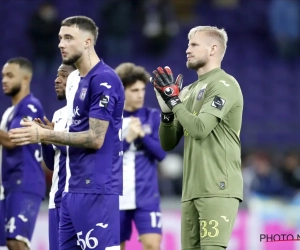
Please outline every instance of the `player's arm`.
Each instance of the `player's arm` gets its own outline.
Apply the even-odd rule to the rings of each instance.
[[[1,145],[6,148],[8,149],[12,149],[17,146],[16,145],[16,144],[12,142],[8,135],[8,133],[3,130],[0,130],[0,145]]]
[[[49,145],[43,144],[42,145],[42,154],[44,162],[47,168],[53,171],[54,167],[54,162],[55,152],[53,148],[52,144],[47,144]]]
[[[159,135],[161,147],[166,151],[170,151],[174,149],[177,146],[181,139],[183,135],[183,129],[177,118],[174,119],[174,115],[172,114],[174,120],[172,121],[171,122],[161,121],[159,129]]]
[[[239,91],[237,85],[233,82],[227,86],[222,83],[218,82],[212,82],[207,88],[206,92],[204,96],[204,102],[202,107],[198,115],[191,114],[184,106],[181,102],[175,105],[172,110],[175,115],[180,123],[186,130],[190,136],[197,140],[201,140],[205,139],[224,117],[235,103],[237,101],[238,91]]]
[[[30,103],[23,107],[19,110],[19,114],[15,117],[13,119],[11,122],[11,128],[17,128],[21,126],[22,125],[20,125],[24,118],[26,118],[28,120],[34,120],[32,119],[37,118],[38,115],[43,115],[43,110],[39,107],[37,107],[33,104]],[[9,133],[5,131],[1,130],[0,131],[0,145],[8,149],[12,149],[16,147],[17,146],[16,143],[12,142],[9,136]]]
[[[66,132],[52,131],[43,129],[40,135],[37,132],[37,137],[40,137],[40,141],[43,143],[45,141],[52,143],[52,144],[67,145],[75,147],[79,147],[95,149],[100,149],[102,146],[105,138],[106,132],[110,121],[101,120],[94,118],[89,118],[89,130],[81,132]]]
[[[154,156],[156,160],[161,161],[165,158],[166,154],[164,150],[162,148],[160,144],[160,142],[158,134],[160,120],[160,116],[158,112],[154,112],[152,113],[153,129],[152,127],[153,130],[151,134],[143,134],[142,137],[142,141],[145,148],[148,151]]]
[[[125,152],[129,149],[130,145],[129,141],[128,143],[126,139],[124,139],[123,142],[123,152]]]
[[[166,114],[162,113],[161,116],[161,121],[159,129],[159,135],[160,141],[162,148],[166,151],[170,151],[174,149],[177,146],[181,139],[184,133],[183,128],[177,118],[175,117],[173,113]],[[180,100],[183,100],[185,96],[188,92],[189,91],[188,86],[181,90],[179,96]]]
[[[112,82],[110,78],[102,75],[95,76],[90,85],[90,99],[91,101],[89,113],[89,129],[81,132],[65,132],[45,130],[34,123],[23,123],[24,128],[20,129],[11,130],[9,135],[13,142],[14,142],[18,145],[24,145],[37,142],[49,142],[56,145],[67,145],[75,147],[79,147],[95,149],[100,149],[104,142],[106,133],[114,110],[114,106],[118,98],[114,87],[108,88],[99,84],[102,82]]]

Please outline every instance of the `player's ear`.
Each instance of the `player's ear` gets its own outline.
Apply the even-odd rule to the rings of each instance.
[[[85,40],[85,49],[88,49],[91,45],[92,47],[92,39],[89,38]]]
[[[211,46],[210,55],[211,56],[215,55],[217,52],[217,48],[218,50],[217,45],[216,46],[215,44]]]

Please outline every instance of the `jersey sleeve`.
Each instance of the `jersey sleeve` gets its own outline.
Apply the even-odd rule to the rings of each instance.
[[[117,88],[119,85],[117,77],[113,77],[109,75],[101,74],[103,75],[98,75],[94,77],[91,81],[90,86],[90,92],[91,104],[89,112],[89,117],[98,119],[103,120],[110,121],[113,114],[115,105],[118,101]]]
[[[240,93],[239,85],[235,81],[231,80],[231,81],[228,80],[224,81],[222,80],[218,81],[218,80],[211,83],[208,87],[204,97],[204,102],[202,107],[199,113],[207,113],[215,116],[222,120],[234,105],[237,101]]]
[[[166,154],[165,152],[160,145],[159,134],[160,114],[159,112],[155,110],[151,110],[150,113],[150,119],[152,122],[152,133],[150,134],[146,134],[143,138],[142,140],[145,147],[158,161],[162,161],[166,156]]]
[[[44,113],[42,108],[41,105],[33,102],[28,102],[21,107],[14,118],[13,119],[10,128],[17,128],[21,127],[21,123],[24,118],[25,118],[31,121],[37,118],[43,119]]]

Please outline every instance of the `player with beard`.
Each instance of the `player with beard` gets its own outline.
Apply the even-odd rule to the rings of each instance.
[[[30,249],[30,242],[41,203],[45,194],[45,178],[44,173],[41,167],[41,148],[39,144],[34,144],[23,146],[18,146],[9,139],[8,132],[11,129],[20,127],[24,118],[31,120],[39,117],[43,117],[44,114],[41,102],[30,93],[30,84],[32,76],[32,65],[26,58],[12,58],[2,67],[2,88],[5,95],[11,97],[12,102],[12,106],[7,109],[3,115],[1,122],[0,135],[0,163],[2,167],[2,179],[5,197],[4,202],[4,211],[1,210],[5,217],[6,224],[5,229],[5,235],[0,235],[6,240],[6,244],[9,250],[21,250]]]
[[[182,206],[182,249],[220,250],[226,249],[230,238],[240,202],[242,201],[243,185],[241,170],[241,155],[240,134],[243,106],[243,96],[238,82],[230,75],[220,68],[226,50],[228,37],[225,30],[209,26],[200,26],[191,29],[188,35],[189,41],[187,51],[187,67],[197,72],[198,80],[188,86],[180,93],[182,78],[182,74],[174,81],[171,69],[167,67],[154,70],[151,80],[157,92],[157,96],[163,113],[159,132],[162,148],[168,152],[176,147],[183,135],[185,139],[184,150],[184,160]]]
[[[53,170],[51,190],[49,196],[49,250],[59,250],[59,234],[60,210],[62,195],[63,191],[65,187],[66,177],[66,147],[50,144],[42,143],[42,148],[43,158],[47,167],[51,170]],[[66,84],[68,77],[76,68],[74,65],[67,65],[63,64],[58,68],[57,75],[55,82],[55,90],[57,95],[57,99],[61,101],[66,100]],[[66,130],[67,126],[67,108],[66,106],[56,111],[53,116],[52,123],[45,117],[44,119],[45,125],[40,118],[34,120],[38,123],[44,128],[57,131],[62,131]]]
[[[33,122],[26,122],[22,124],[27,128],[14,129],[10,131],[10,139],[19,145],[40,142],[46,142],[54,144],[67,145],[67,153],[66,166],[67,176],[65,190],[61,203],[61,207],[59,235],[59,250],[71,249],[120,250],[120,228],[119,197],[122,193],[122,163],[123,159],[122,142],[122,120],[125,97],[123,85],[115,71],[101,60],[96,53],[94,47],[98,34],[98,29],[93,20],[83,16],[73,16],[62,21],[59,37],[60,41],[59,45],[62,55],[64,64],[74,64],[78,70],[81,78],[73,103],[73,112],[67,116],[73,116],[72,123],[69,127],[69,132],[63,132],[44,129]]]

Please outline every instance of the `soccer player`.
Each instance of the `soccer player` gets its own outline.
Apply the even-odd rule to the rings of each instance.
[[[32,67],[31,62],[24,58],[12,58],[6,62],[2,69],[2,83],[4,94],[11,97],[12,101],[12,106],[6,110],[2,117],[0,133],[0,145],[2,145],[2,180],[5,194],[4,205],[6,225],[5,232],[6,243],[9,250],[30,249],[30,242],[41,203],[45,194],[45,176],[41,166],[42,157],[41,154],[41,146],[37,144],[28,145],[19,147],[9,139],[8,132],[11,129],[21,127],[22,119],[32,120],[39,117],[43,117],[44,113],[40,101],[33,96],[30,92],[30,84],[32,76]]]
[[[123,63],[116,68],[116,71],[124,85],[125,91],[125,101],[123,127],[123,149],[124,153],[123,160],[123,196],[120,196],[121,238],[121,249],[125,250],[125,241],[130,239],[132,231],[132,221],[134,221],[139,233],[140,239],[143,245],[143,250],[159,250],[161,241],[161,221],[160,198],[158,187],[157,166],[157,161],[161,161],[165,158],[166,154],[162,149],[159,141],[158,132],[160,121],[160,110],[144,107],[145,88],[150,76],[143,67],[137,66],[132,63]]]
[[[158,99],[163,113],[159,132],[162,148],[169,151],[175,147],[183,136],[185,137],[182,205],[182,249],[221,250],[227,247],[236,217],[239,204],[242,200],[243,184],[241,170],[241,155],[240,134],[243,106],[243,96],[238,82],[230,75],[220,68],[226,50],[228,37],[224,29],[208,26],[200,26],[191,29],[188,35],[189,41],[187,51],[187,67],[197,72],[198,80],[188,86],[180,93],[182,78],[180,74],[175,82],[172,73],[169,67],[162,68],[160,67],[153,71],[153,77],[151,81],[159,94]]]
[[[44,144],[43,142],[42,147],[43,158],[47,167],[51,170],[53,170],[51,190],[49,196],[49,250],[58,250],[59,248],[58,236],[60,217],[60,210],[62,194],[65,187],[66,177],[66,146],[58,146],[51,144]],[[74,65],[67,65],[63,64],[58,68],[57,75],[55,82],[55,89],[57,96],[58,100],[62,101],[66,99],[66,84],[69,74],[76,69]],[[39,118],[38,123],[43,127],[49,129],[57,131],[64,131],[67,127],[67,109],[65,105],[64,107],[56,111],[53,116],[52,123],[49,122],[47,118],[45,118],[45,126]]]
[[[98,29],[93,20],[83,16],[74,16],[63,20],[59,34],[60,41],[59,45],[62,55],[64,64],[74,64],[80,73],[81,79],[73,103],[73,115],[72,124],[69,128],[69,132],[54,131],[41,128],[33,122],[27,122],[23,124],[26,128],[15,129],[10,131],[10,139],[19,145],[40,142],[46,142],[54,144],[68,145],[67,150],[66,169],[67,177],[65,191],[62,198],[59,237],[60,250],[73,249],[115,250],[120,248],[120,228],[119,197],[122,193],[122,162],[123,158],[122,143],[122,120],[124,104],[124,87],[115,71],[99,59],[94,49],[98,34]]]

